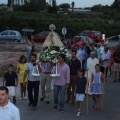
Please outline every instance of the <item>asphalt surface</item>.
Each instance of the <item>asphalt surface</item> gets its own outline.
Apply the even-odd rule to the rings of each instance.
[[[108,45],[109,47],[113,47],[119,44],[120,44],[120,42],[118,41],[113,41],[115,42],[111,41],[113,42],[109,41]]]
[[[108,77],[107,80],[105,87],[105,94],[104,105],[104,109],[101,109],[101,104],[102,106],[101,100],[99,104],[99,108],[97,111],[93,109],[93,102],[91,97],[90,95],[88,101],[89,106],[88,115],[86,113],[86,98],[85,101],[83,103],[83,111],[81,116],[79,117],[76,116],[77,112],[77,107],[76,105],[66,104],[65,105],[64,109],[64,113],[60,113],[59,110],[55,111],[52,109],[54,105],[53,98],[53,93],[51,90],[51,99],[50,104],[46,104],[46,102],[45,101],[41,102],[40,100],[41,94],[41,89],[39,93],[39,98],[38,105],[36,110],[32,110],[32,108],[27,106],[29,102],[28,100],[19,100],[20,94],[20,88],[18,85],[17,90],[17,101],[16,106],[19,108],[20,112],[21,120],[80,120],[78,119],[85,120],[120,120],[120,82],[114,83],[113,82],[114,78],[110,77]],[[117,42],[110,42],[109,47],[114,46],[119,43]],[[0,78],[0,86],[2,85],[1,80]]]
[[[101,102],[100,100],[99,108],[98,110],[94,110],[92,107],[93,103],[91,96],[89,96],[89,113],[87,117],[86,110],[86,100],[84,101],[83,106],[83,112],[81,116],[79,117],[76,116],[77,112],[77,107],[74,105],[69,104],[65,104],[64,111],[64,113],[59,112],[59,110],[55,111],[52,109],[54,104],[53,101],[53,92],[51,92],[51,99],[50,104],[46,104],[46,103],[44,100],[43,102],[39,101],[38,104],[37,108],[36,110],[32,110],[32,108],[27,106],[28,102],[28,100],[19,100],[20,94],[19,89],[19,85],[17,88],[17,101],[16,105],[19,109],[20,110],[21,120],[80,120],[78,119],[85,120],[120,120],[120,82],[115,83],[111,82],[113,81],[113,78],[108,77],[107,80],[105,87],[105,93],[104,108],[102,111],[101,106]],[[40,90],[39,98],[40,100],[41,95],[41,91]],[[1,81],[0,83],[1,85]]]

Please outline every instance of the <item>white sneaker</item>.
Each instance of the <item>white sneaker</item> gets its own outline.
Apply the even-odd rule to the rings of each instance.
[[[24,99],[27,100],[28,99],[25,95]]]
[[[77,116],[80,116],[81,114],[81,112],[79,112],[78,111]]]
[[[23,100],[23,98],[21,97],[18,99]]]

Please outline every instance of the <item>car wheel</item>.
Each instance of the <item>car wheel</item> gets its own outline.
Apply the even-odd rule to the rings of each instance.
[[[19,40],[14,40],[15,43],[19,42],[17,41]]]

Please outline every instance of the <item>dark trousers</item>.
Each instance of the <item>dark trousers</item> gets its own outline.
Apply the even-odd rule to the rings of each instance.
[[[85,71],[84,66],[85,60],[82,60],[82,64],[83,74],[84,76]]]
[[[102,65],[101,67],[101,71],[104,75],[105,70],[104,72],[105,69]],[[106,68],[106,72],[105,75],[106,73],[106,77],[107,79],[108,67],[106,67]]]
[[[36,106],[38,101],[39,87],[40,82],[38,81],[28,81],[28,87],[27,85],[28,94],[29,102],[34,106]],[[34,94],[33,96],[33,92],[34,90]]]
[[[74,95],[76,83],[77,75],[71,75],[70,77],[70,81],[67,91],[67,98],[68,102],[70,99],[72,103],[75,103],[75,96]],[[71,86],[72,88],[72,96],[71,95]],[[72,98],[71,100],[71,96]]]

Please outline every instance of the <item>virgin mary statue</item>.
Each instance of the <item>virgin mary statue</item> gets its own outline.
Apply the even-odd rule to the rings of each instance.
[[[51,31],[47,37],[44,43],[43,44],[42,48],[43,46],[43,48],[53,46],[59,47],[63,47],[64,46],[61,40],[60,39],[60,38],[56,32],[54,32],[55,28],[55,25],[53,24],[52,23],[49,27]]]

